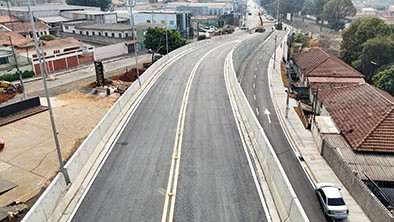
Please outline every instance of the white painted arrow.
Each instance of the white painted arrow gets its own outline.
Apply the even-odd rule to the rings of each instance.
[[[264,110],[264,114],[268,116],[267,117],[270,124],[271,122],[270,118],[270,114],[271,114],[267,108]]]

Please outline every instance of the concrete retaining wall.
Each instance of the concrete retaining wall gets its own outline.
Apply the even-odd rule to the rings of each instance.
[[[279,161],[271,145],[247,100],[240,85],[237,81],[236,73],[239,69],[243,61],[251,51],[264,41],[259,34],[250,36],[250,38],[234,47],[230,64],[232,63],[233,65],[230,70],[229,77],[229,81],[231,90],[235,95],[236,102],[239,107],[243,121],[247,127],[248,132],[252,140],[253,145],[258,158],[261,165],[272,196],[276,205],[280,217],[282,221],[309,221]]]
[[[394,217],[390,213],[380,202],[364,183],[355,175],[353,171],[348,164],[337,151],[336,147],[330,144],[323,139],[322,150],[322,154],[330,166],[341,181],[357,202],[368,216],[370,218],[375,222],[394,222]]]

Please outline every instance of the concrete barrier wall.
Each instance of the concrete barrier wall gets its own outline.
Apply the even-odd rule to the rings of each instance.
[[[322,154],[330,166],[341,181],[357,202],[368,216],[370,218],[375,222],[394,222],[394,218],[391,214],[362,181],[355,175],[353,171],[347,163],[337,151],[337,148],[327,142],[323,138]]]
[[[267,137],[266,136],[246,98],[240,85],[237,81],[236,72],[241,66],[243,61],[248,55],[248,54],[265,40],[260,35],[256,34],[234,47],[230,64],[234,65],[230,68],[229,79],[231,91],[235,93],[235,99],[241,113],[242,119],[246,126],[256,153],[263,170],[264,174],[278,211],[280,217],[282,221],[309,221],[279,161]]]
[[[27,213],[22,221],[31,222],[40,222],[47,221],[50,216],[51,215],[53,210],[56,206],[60,198],[61,198],[61,194],[65,192],[67,186],[64,179],[62,174],[60,173],[56,175],[54,179],[48,187],[41,196],[39,204],[38,204]]]

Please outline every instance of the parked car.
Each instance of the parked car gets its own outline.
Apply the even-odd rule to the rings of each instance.
[[[323,209],[323,212],[329,217],[335,219],[344,219],[348,217],[349,211],[343,198],[340,192],[340,188],[339,188],[334,185],[330,183],[317,183],[316,186],[315,190],[317,197],[320,202]]]
[[[3,141],[0,137],[0,150],[2,150],[5,146],[5,144],[4,139]]]

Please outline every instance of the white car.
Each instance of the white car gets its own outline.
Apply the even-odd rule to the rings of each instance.
[[[340,188],[339,188],[334,185],[330,183],[317,183],[316,186],[315,190],[317,197],[319,200],[322,206],[324,213],[329,217],[335,219],[344,219],[348,217],[349,211],[342,196],[340,192]]]

